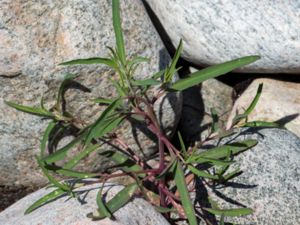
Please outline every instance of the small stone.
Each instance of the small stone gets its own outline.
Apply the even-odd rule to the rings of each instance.
[[[254,109],[248,117],[248,121],[264,121],[273,122],[277,121],[281,125],[285,125],[286,128],[294,133],[300,137],[300,84],[295,82],[290,82],[271,79],[261,78],[253,81],[243,94],[239,97],[235,103],[231,113],[228,121],[232,121],[232,120],[237,113],[242,114],[249,105],[255,96],[260,83],[263,83],[263,89],[259,101]],[[230,123],[226,126],[230,127]]]

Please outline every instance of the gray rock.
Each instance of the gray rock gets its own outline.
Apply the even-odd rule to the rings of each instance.
[[[77,224],[84,225],[90,225],[94,224],[105,225],[137,225],[141,224],[162,225],[167,225],[169,224],[161,214],[155,211],[155,209],[148,203],[144,200],[136,197],[123,207],[114,213],[116,220],[114,221],[107,218],[99,221],[93,221],[85,216],[89,213],[94,212],[97,208],[96,199],[97,193],[101,185],[99,184],[94,184],[78,189],[80,192],[80,197],[83,203],[81,203],[76,199],[66,196],[59,198],[54,201],[44,205],[27,215],[24,215],[25,210],[35,201],[51,191],[51,189],[43,188],[25,197],[2,212],[0,214],[0,224],[11,225],[15,224],[22,225],[33,225],[37,224],[50,225],[55,225],[59,224],[64,225],[73,225]],[[121,190],[122,186],[107,183],[103,190],[106,195],[105,200],[109,200]]]
[[[183,91],[183,102],[182,115],[179,124],[179,129],[185,141],[189,143],[191,142],[203,140],[207,136],[208,132],[211,127],[212,120],[211,115],[211,108],[214,108],[219,116],[219,120],[218,127],[224,127],[227,121],[228,117],[233,105],[232,95],[233,93],[233,88],[215,79],[210,79],[203,82],[199,85],[188,89]],[[195,72],[195,69],[191,68],[191,72]]]
[[[21,104],[37,106],[43,94],[47,107],[53,106],[54,96],[63,77],[66,72],[72,72],[80,75],[75,80],[86,87],[90,88],[90,92],[86,92],[76,89],[68,89],[65,95],[67,102],[66,109],[70,112],[89,123],[95,120],[104,108],[92,103],[91,99],[99,97],[111,97],[113,89],[107,78],[116,76],[113,71],[102,65],[95,65],[64,67],[56,65],[61,62],[77,58],[102,57],[108,56],[108,50],[106,46],[115,46],[111,15],[111,1],[100,0],[78,0],[66,2],[56,0],[44,1],[19,1],[5,0],[1,2],[0,17],[0,130],[0,184],[13,185],[40,185],[46,181],[37,168],[37,165],[33,156],[38,153],[39,140],[47,122],[34,116],[19,112],[5,105],[3,100],[11,100]],[[151,22],[147,16],[143,4],[138,0],[131,0],[121,4],[124,35],[128,55],[132,58],[135,54],[151,58],[150,62],[139,67],[136,74],[140,78],[145,78],[165,67],[170,58]],[[176,128],[181,110],[181,100],[178,95],[165,98],[159,108],[162,125],[170,134]],[[136,133],[128,122],[122,129],[125,134],[125,138],[135,150],[142,149],[149,155],[154,151],[155,142],[137,129]],[[81,167],[88,169],[98,169],[103,165],[96,160],[89,168],[89,160],[96,159],[94,155],[85,161]],[[139,148],[131,135],[134,134],[139,144]]]
[[[183,52],[182,56],[187,60],[201,66],[211,65],[248,55],[259,55],[263,58],[255,63],[238,70],[242,72],[275,73],[299,73],[300,69],[299,63],[300,59],[300,36],[299,31],[300,26],[298,21],[299,17],[300,4],[298,0],[282,1],[262,1],[258,0],[250,1],[243,1],[227,0],[229,1],[207,0],[203,1],[193,0],[188,1],[182,0],[163,1],[159,0],[146,0],[160,21],[175,46],[183,39]]]
[[[255,210],[253,214],[245,217],[235,218],[226,218],[231,222],[235,222],[238,224],[261,225],[259,224],[270,225],[291,225],[300,224],[300,217],[299,213],[300,203],[300,172],[299,168],[300,154],[300,139],[289,131],[276,129],[246,129],[233,141],[249,139],[254,139],[258,140],[258,144],[252,149],[240,154],[236,159],[237,163],[243,172],[241,175],[233,179],[227,186],[215,189],[206,186],[206,190],[200,188],[198,201],[202,201],[206,191],[215,200],[220,203],[221,208],[239,208],[243,206],[249,207]],[[226,142],[230,140],[227,137]]]

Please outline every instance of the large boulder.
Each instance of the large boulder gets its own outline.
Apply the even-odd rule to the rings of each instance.
[[[55,94],[62,79],[67,72],[79,74],[75,81],[90,89],[90,91],[77,85],[67,90],[65,96],[67,102],[66,109],[75,115],[90,123],[98,117],[103,107],[93,104],[91,100],[98,97],[110,97],[114,89],[107,78],[115,76],[115,72],[105,66],[95,65],[64,67],[58,65],[58,63],[73,59],[80,58],[108,56],[108,50],[106,46],[115,46],[115,41],[112,24],[111,2],[103,0],[77,0],[66,2],[57,0],[43,1],[20,1],[6,0],[1,2],[0,17],[0,128],[0,185],[41,185],[46,181],[38,169],[34,157],[38,152],[41,135],[45,128],[47,121],[15,110],[4,104],[4,100],[11,100],[20,104],[37,106],[43,94],[47,107],[53,106]],[[136,73],[140,79],[147,77],[165,67],[169,62],[170,58],[160,38],[147,15],[143,5],[140,0],[130,0],[121,4],[122,23],[128,56],[141,55],[151,59],[149,63],[145,63],[139,67]],[[157,107],[162,125],[169,134],[176,128],[181,110],[181,101],[178,95],[171,95],[162,97]],[[155,140],[127,123],[122,129],[126,139],[131,147],[138,151],[142,149],[147,156],[155,151]],[[89,159],[95,160],[94,164],[87,160],[81,167],[96,170],[101,169],[102,164],[98,161],[97,154]]]
[[[212,0],[202,0],[204,1],[192,0],[188,1],[182,0],[165,1],[157,0],[146,0],[160,21],[175,47],[182,38],[184,47],[182,56],[187,60],[201,66],[212,65],[240,57],[250,55],[261,55],[262,59],[237,71],[244,72],[273,73],[300,73],[300,62],[299,13],[299,1],[295,0],[287,1],[263,1],[259,0],[249,1],[240,1],[230,0],[224,1]]]
[[[290,82],[271,79],[263,78],[255,79],[240,97],[236,101],[232,110],[230,114],[229,123],[235,117],[237,113],[241,115],[250,104],[256,94],[257,89],[260,83],[263,83],[263,89],[259,101],[254,109],[248,117],[248,121],[256,121],[254,120],[272,122],[277,121],[280,125],[284,125],[287,129],[291,131],[300,137],[300,84],[295,82]],[[228,123],[228,127],[231,125]]]
[[[223,209],[232,208],[249,207],[255,210],[253,214],[245,217],[233,218],[227,218],[227,221],[234,222],[238,224],[265,225],[271,225],[275,224],[282,225],[291,225],[300,224],[300,217],[299,213],[300,203],[300,173],[299,169],[300,153],[300,140],[298,137],[286,130],[274,129],[244,129],[240,134],[230,138],[226,138],[223,143],[230,141],[234,142],[249,139],[254,139],[258,140],[258,144],[250,150],[246,151],[235,158],[236,163],[236,167],[239,166],[243,173],[229,182],[224,186],[205,186],[201,180],[198,180],[198,196],[197,200],[203,205],[210,207],[205,200],[208,193]]]
[[[25,210],[35,201],[42,197],[53,190],[44,188],[37,191],[23,198],[2,212],[0,214],[0,224],[11,225],[15,224],[22,225],[31,225],[35,224],[52,225],[73,225],[77,224],[84,225],[137,225],[141,224],[162,225],[169,225],[165,218],[159,213],[148,203],[144,200],[139,198],[135,198],[123,207],[114,213],[115,220],[111,220],[107,218],[99,221],[93,221],[85,215],[89,213],[96,211],[97,207],[96,201],[97,193],[102,184],[92,184],[79,189],[78,192],[81,203],[75,198],[71,198],[68,196],[61,197],[52,202],[46,204],[27,215],[24,215]],[[123,187],[114,184],[106,183],[103,192],[105,195],[105,201],[108,201],[120,191]]]

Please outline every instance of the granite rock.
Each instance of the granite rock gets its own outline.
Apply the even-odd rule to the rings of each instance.
[[[299,168],[300,152],[300,139],[289,131],[277,129],[244,129],[240,135],[231,138],[227,138],[222,142],[235,141],[249,139],[254,139],[258,140],[258,144],[250,150],[246,151],[235,158],[236,163],[235,167],[239,166],[243,173],[229,182],[224,186],[216,188],[206,186],[205,190],[203,184],[199,179],[198,197],[197,200],[205,205],[204,195],[209,194],[214,200],[218,202],[221,208],[232,208],[249,207],[253,209],[254,213],[248,216],[236,218],[227,218],[227,222],[234,222],[238,224],[248,225],[271,225],[275,224],[282,225],[294,225],[300,223],[299,209],[300,207],[300,172]]]
[[[248,66],[239,69],[240,72],[275,73],[300,73],[300,33],[299,16],[300,6],[299,1],[295,0],[285,1],[262,1],[258,0],[250,1],[241,1],[229,0],[225,1],[213,0],[207,0],[203,1],[193,0],[188,1],[182,0],[163,1],[159,0],[146,0],[160,21],[175,47],[181,38],[183,41],[183,52],[182,56],[187,60],[201,66],[213,65],[233,59],[249,55],[260,55],[262,59]]]
[[[216,79],[209,79],[196,86],[195,86],[183,91],[183,100],[182,115],[178,127],[185,141],[189,143],[203,140],[207,135],[210,128],[212,122],[211,113],[211,108],[214,108],[219,116],[218,127],[224,127],[227,121],[228,117],[233,105],[232,94],[233,96],[233,88],[221,82]],[[196,69],[192,68],[191,67],[190,71],[195,73]]]
[[[141,224],[148,225],[167,225],[169,224],[161,214],[155,211],[155,209],[148,203],[144,200],[139,198],[134,198],[127,204],[116,212],[114,214],[116,220],[111,220],[107,218],[99,221],[93,221],[89,218],[86,217],[87,214],[96,210],[97,208],[96,199],[97,193],[101,185],[99,184],[92,184],[79,189],[78,190],[79,196],[82,202],[79,202],[77,199],[66,196],[59,198],[52,202],[46,204],[27,215],[24,215],[24,211],[35,201],[51,191],[51,189],[43,188],[23,198],[2,212],[0,214],[0,224],[13,225],[13,224],[26,225],[33,225],[37,224],[50,225],[54,225],[58,224],[65,225],[73,225],[77,224],[84,225],[90,225],[94,224],[105,225],[137,225]],[[102,192],[106,194],[105,201],[109,200],[121,190],[122,186],[106,183]]]
[[[107,78],[115,76],[114,72],[105,66],[97,65],[62,67],[58,63],[72,59],[93,57],[97,56],[102,57],[108,56],[108,50],[105,46],[115,46],[111,15],[111,2],[104,0],[77,0],[68,2],[55,0],[45,1],[19,1],[5,0],[1,2],[0,17],[0,184],[11,185],[40,185],[46,181],[37,168],[34,156],[39,150],[39,140],[47,122],[37,117],[19,112],[5,105],[3,100],[9,100],[26,105],[37,106],[43,94],[47,107],[53,106],[56,91],[65,74],[70,72],[80,75],[74,80],[87,88],[69,88],[64,95],[67,101],[66,110],[90,123],[95,120],[104,108],[92,103],[91,99],[99,97],[111,97],[113,88]],[[138,78],[145,78],[165,67],[169,62],[170,58],[148,16],[141,1],[137,0],[131,0],[121,4],[122,22],[127,53],[131,57],[137,54],[152,59],[148,62],[139,67],[136,74]],[[181,110],[181,100],[179,96],[164,96],[163,104],[158,104],[162,125],[169,134],[176,128]],[[137,128],[132,128],[128,122],[123,128],[125,137],[136,150],[140,148],[144,149],[146,155],[153,153],[155,142]],[[102,166],[97,160],[90,168],[86,166],[91,159],[96,159],[95,155],[85,162],[84,168],[97,170]],[[136,139],[131,138],[133,133]],[[139,142],[138,148],[135,139]]]
[[[255,95],[258,87],[260,83],[264,84],[261,96],[255,108],[248,117],[248,121],[256,121],[254,120],[272,122],[276,121],[300,137],[300,115],[299,117],[300,109],[300,84],[295,82],[290,82],[271,79],[261,78],[253,81],[243,94],[239,97],[235,103],[231,113],[228,121],[232,121],[232,120],[237,113],[242,114],[251,102]],[[228,127],[231,125],[228,123]]]

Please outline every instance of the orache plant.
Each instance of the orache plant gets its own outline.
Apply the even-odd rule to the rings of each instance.
[[[94,220],[101,219],[106,217],[113,218],[113,213],[123,206],[135,195],[142,196],[167,218],[174,212],[182,219],[187,219],[190,225],[197,225],[199,218],[195,211],[195,207],[191,201],[189,193],[195,189],[193,183],[195,178],[200,177],[214,183],[224,183],[238,175],[240,171],[227,172],[230,165],[234,163],[233,156],[254,146],[258,142],[254,140],[249,140],[216,147],[200,153],[194,148],[187,148],[178,132],[178,137],[181,145],[180,149],[175,147],[161,128],[153,108],[154,103],[165,93],[181,91],[198,84],[210,78],[216,77],[258,60],[260,56],[248,56],[214,66],[195,72],[180,80],[174,81],[173,77],[177,71],[176,65],[182,49],[182,41],[180,41],[173,59],[168,67],[145,80],[136,80],[133,75],[138,65],[149,60],[143,57],[127,58],[121,27],[119,4],[119,0],[112,0],[113,24],[116,41],[116,49],[108,48],[110,52],[110,58],[97,58],[79,59],[61,63],[60,65],[95,64],[103,64],[115,70],[118,75],[118,80],[112,81],[118,93],[118,97],[111,99],[98,98],[94,101],[108,106],[94,123],[78,128],[78,123],[85,124],[70,113],[64,110],[62,99],[65,87],[76,75],[67,74],[58,91],[56,104],[50,109],[46,109],[42,99],[40,107],[23,106],[12,102],[5,102],[10,106],[21,111],[45,118],[50,121],[41,140],[40,155],[36,157],[38,163],[43,172],[55,190],[33,203],[25,212],[27,214],[46,203],[65,194],[76,197],[76,189],[85,185],[84,179],[93,178],[93,182],[104,183],[115,177],[130,176],[133,182],[120,191],[117,195],[107,202],[102,199],[102,187],[97,197],[98,210],[87,215]],[[129,148],[127,144],[114,133],[114,129],[129,118],[134,118],[143,122],[146,126],[157,138],[159,164],[155,166],[151,166],[146,159],[140,157]],[[117,141],[120,145],[113,151],[103,151],[98,153],[116,163],[120,172],[110,173],[92,173],[80,172],[73,169],[79,162],[93,152],[99,150],[102,137],[109,141]],[[239,123],[245,119],[253,109],[258,99],[262,88],[261,84],[254,100],[244,114],[237,116],[228,130],[217,128],[218,117],[212,108],[212,125],[207,140],[222,138],[233,133],[233,129],[236,125],[243,126],[274,126],[275,124],[256,121]],[[76,127],[79,131],[71,142],[51,154],[46,154],[48,141],[52,138],[57,127],[69,128]],[[211,200],[212,208],[201,208],[210,213],[221,216],[220,223],[224,224],[224,216],[238,216],[250,214],[252,210],[248,208],[228,209],[221,209]],[[80,146],[81,151],[67,160],[66,156],[75,145]],[[77,179],[71,181],[58,181],[53,174]],[[197,168],[199,164],[209,165],[215,170],[202,170]],[[153,86],[159,86],[158,91],[152,94],[150,100],[147,96]],[[66,160],[63,165],[58,166],[56,162]]]

